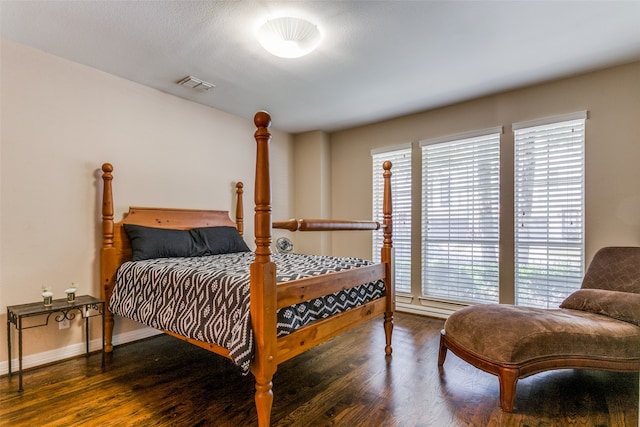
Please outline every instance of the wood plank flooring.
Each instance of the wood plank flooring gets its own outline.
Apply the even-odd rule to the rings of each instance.
[[[274,379],[274,402],[272,426],[381,426],[398,427],[501,426],[544,427],[553,426],[638,427],[638,374],[567,370],[539,374],[519,381],[514,414],[504,413],[499,409],[499,386],[497,377],[481,372],[449,353],[443,369],[437,367],[438,334],[444,321],[397,312],[394,333],[394,351],[391,359],[385,359],[382,320],[374,320],[309,351],[281,365]],[[166,335],[118,347],[108,356],[106,370],[101,370],[99,353],[25,371],[23,393],[17,393],[17,376],[0,378],[0,426],[254,426],[256,422],[253,398],[254,388],[252,376],[243,376],[228,360]]]

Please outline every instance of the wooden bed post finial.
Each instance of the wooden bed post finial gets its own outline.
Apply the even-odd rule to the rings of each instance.
[[[271,117],[268,112],[267,112],[263,110],[258,112],[257,112],[254,117],[254,123],[256,127],[256,128],[260,129],[261,128],[269,128],[271,125]]]

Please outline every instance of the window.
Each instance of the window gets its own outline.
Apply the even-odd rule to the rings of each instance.
[[[383,182],[383,171],[382,164],[388,160],[392,162],[392,174],[391,183],[392,193],[394,262],[395,276],[395,288],[397,292],[406,293],[411,293],[411,147],[411,143],[401,146],[371,151],[373,166],[373,210],[374,220],[382,222]],[[380,251],[383,241],[383,234],[375,231],[373,241],[373,260],[380,262]]]
[[[544,308],[557,307],[566,296],[580,286],[584,269],[584,135],[586,111],[566,116],[514,124],[515,148],[515,270],[516,304]]]
[[[501,127],[467,134],[421,142],[422,154],[422,292],[425,297],[457,301],[498,302],[499,290],[499,229],[500,143]]]

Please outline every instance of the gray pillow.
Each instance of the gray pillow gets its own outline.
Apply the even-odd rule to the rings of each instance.
[[[229,226],[220,226],[216,227],[210,227],[196,228],[189,231],[198,244],[205,247],[207,251],[207,255],[214,255],[241,252],[250,252],[250,250],[236,228]]]
[[[572,309],[590,312],[603,315],[640,326],[640,294],[635,293],[598,289],[579,289],[571,294],[561,303],[560,308]]]

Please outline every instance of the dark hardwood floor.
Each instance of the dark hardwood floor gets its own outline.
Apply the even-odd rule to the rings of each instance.
[[[394,333],[394,353],[390,360],[385,359],[382,320],[369,322],[281,365],[274,379],[275,398],[272,419],[273,426],[389,426],[402,427],[433,426],[587,426],[638,427],[638,374],[569,370],[548,372],[519,381],[515,413],[504,413],[499,409],[498,378],[473,368],[450,353],[442,371],[437,368],[437,348],[442,321],[397,312]],[[0,378],[0,426],[255,426],[252,376],[241,376],[237,368],[225,359],[179,340],[163,335],[120,347],[107,357],[107,369],[101,370],[99,354],[69,360],[24,372],[24,393],[17,393],[17,376]]]

